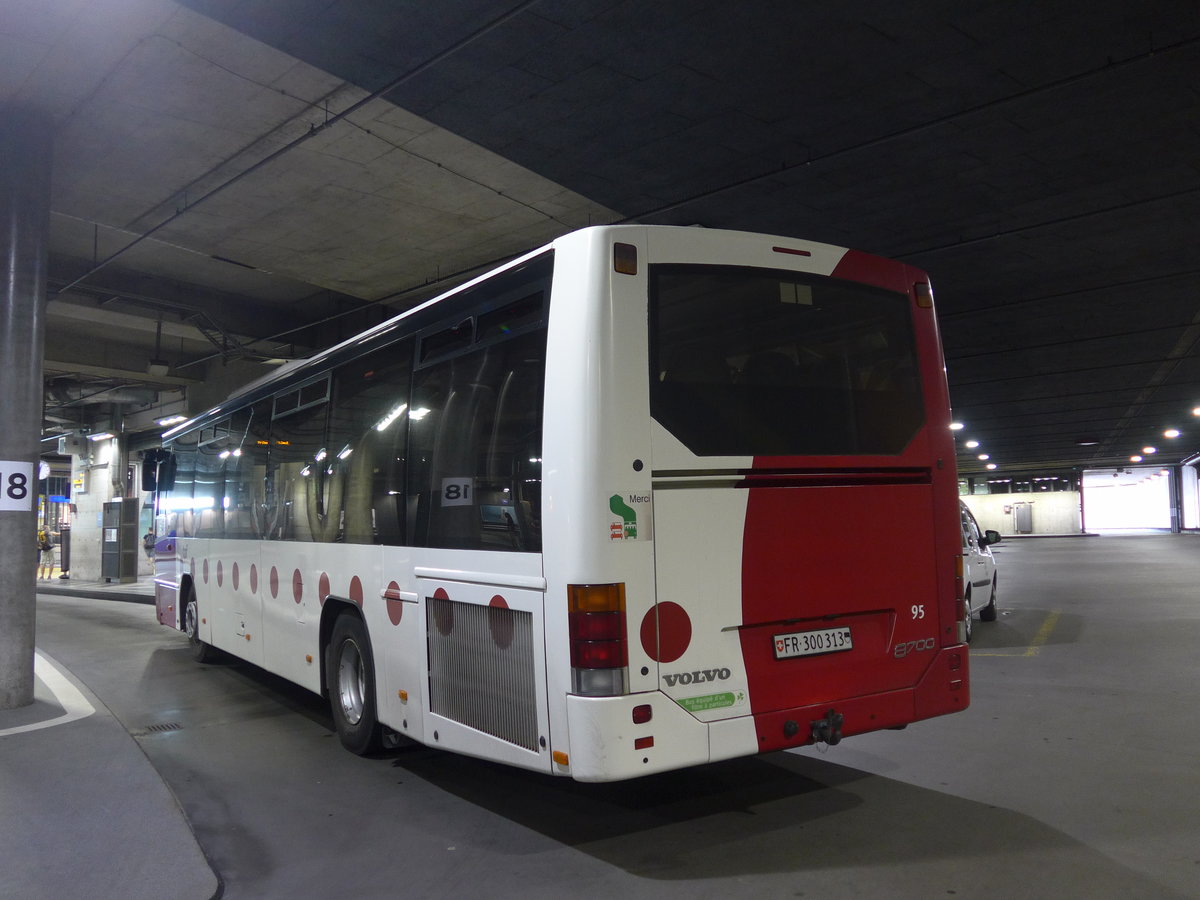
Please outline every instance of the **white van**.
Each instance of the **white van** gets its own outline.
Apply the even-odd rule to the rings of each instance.
[[[997,577],[995,560],[990,546],[1001,541],[999,532],[992,530],[982,531],[968,507],[960,500],[960,507],[963,543],[963,570],[965,597],[967,606],[966,627],[966,640],[971,641],[973,630],[973,614],[978,613],[980,620],[986,622],[996,621],[997,615]]]

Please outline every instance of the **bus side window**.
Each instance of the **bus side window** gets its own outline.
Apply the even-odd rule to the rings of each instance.
[[[536,330],[421,369],[414,379],[410,433],[409,500],[415,503],[412,539],[416,545],[453,548],[537,551],[541,549],[540,520],[541,449],[545,346],[545,330]]]
[[[345,543],[379,543],[395,545],[404,543],[404,500],[405,446],[408,424],[409,385],[411,378],[413,342],[409,338],[344,365],[335,372],[328,437],[329,463],[342,485]]]
[[[466,407],[469,399],[464,393],[482,387],[466,385],[468,378],[463,370],[478,354],[468,354],[423,369],[415,376],[412,396],[413,408],[410,414],[410,437],[409,498],[416,501],[412,536],[414,545],[467,549],[477,546],[476,529],[473,522],[474,502],[471,460],[478,437],[472,433],[472,422]]]
[[[326,442],[326,424],[329,407],[327,396],[329,376],[325,375],[315,381],[276,395],[271,426],[270,473],[274,512],[273,535],[276,539],[301,541],[334,540],[340,521],[341,489],[329,478],[328,449]]]
[[[265,448],[257,445],[253,434],[255,419],[262,417],[263,411],[261,407],[235,413],[230,420],[229,455],[224,458],[224,529],[226,538],[253,539],[260,536],[257,526],[257,509],[256,488],[260,485],[265,462]]]
[[[193,535],[202,538],[220,538],[224,536],[224,518],[222,502],[225,495],[224,460],[222,453],[228,450],[228,421],[223,421],[217,425],[205,428],[199,434],[200,441],[195,457],[192,512],[194,518]]]
[[[196,464],[198,433],[193,432],[181,436],[172,443],[171,449],[175,462],[175,482],[170,491],[167,507],[166,533],[186,537],[195,536],[192,509]]]
[[[270,445],[272,401],[268,399],[255,404],[250,412],[250,417],[242,442],[242,475],[248,497],[248,508],[250,515],[250,532],[244,536],[260,539],[270,539],[277,536],[273,533],[276,514],[270,472]]]

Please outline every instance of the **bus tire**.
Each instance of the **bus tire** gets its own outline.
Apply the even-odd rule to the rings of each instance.
[[[343,614],[336,620],[327,650],[326,682],[335,730],[344,748],[357,755],[364,755],[379,750],[382,744],[382,730],[377,717],[373,657],[366,630],[361,620],[354,614]]]
[[[995,577],[992,583],[989,604],[980,611],[980,620],[986,622],[991,622],[996,620],[998,615],[997,602],[997,583]]]
[[[195,661],[201,663],[212,663],[217,657],[219,652],[211,645],[200,639],[199,634],[200,617],[197,598],[194,587],[189,587],[188,595],[184,613],[184,631],[188,639],[190,654]]]

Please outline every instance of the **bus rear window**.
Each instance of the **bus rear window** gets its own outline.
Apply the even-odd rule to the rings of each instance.
[[[691,265],[655,265],[650,270],[651,409],[653,417],[698,456],[892,455],[901,453],[923,424],[924,415],[908,297],[901,294],[840,280],[758,268]]]

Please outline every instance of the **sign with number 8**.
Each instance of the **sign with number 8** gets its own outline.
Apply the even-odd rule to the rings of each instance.
[[[29,462],[0,460],[0,511],[29,511],[33,509],[33,501],[35,493],[33,486],[33,464]]]

